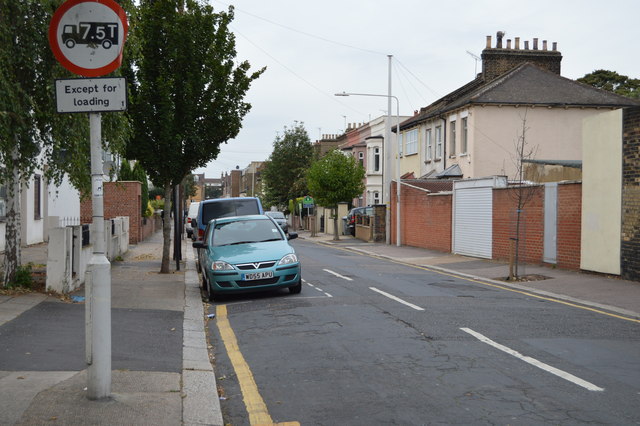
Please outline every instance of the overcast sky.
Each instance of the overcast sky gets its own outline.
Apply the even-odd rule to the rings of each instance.
[[[524,1],[461,0],[455,2],[422,0],[330,0],[316,1],[294,0],[246,0],[228,1],[208,0],[215,10],[226,10],[229,4],[235,5],[235,18],[230,28],[236,35],[238,60],[249,60],[254,71],[266,65],[267,70],[252,86],[246,99],[252,106],[237,137],[223,145],[219,157],[197,172],[214,179],[238,166],[243,169],[252,161],[265,161],[271,153],[274,139],[296,121],[304,123],[312,142],[324,134],[341,134],[347,123],[364,123],[386,113],[387,99],[383,97],[334,97],[339,91],[387,95],[388,55],[393,55],[393,95],[398,96],[401,115],[407,115],[472,80],[482,64],[471,55],[479,56],[486,45],[486,36],[491,35],[495,47],[496,31],[505,31],[505,40],[520,37],[522,49],[526,40],[548,40],[549,46],[556,41],[563,56],[561,75],[575,79],[597,69],[607,69],[640,79],[640,57],[638,53],[640,0],[546,0]]]

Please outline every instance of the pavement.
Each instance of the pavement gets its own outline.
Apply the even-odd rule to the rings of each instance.
[[[202,300],[193,251],[187,242],[183,242],[184,261],[177,272],[172,261],[172,274],[159,274],[162,248],[162,233],[158,232],[149,239],[130,247],[122,261],[112,262],[112,358],[111,397],[98,401],[91,401],[86,397],[87,367],[85,356],[85,320],[84,289],[74,292],[71,298],[41,293],[0,294],[0,425],[223,425],[215,375],[206,334],[209,304]],[[502,281],[509,273],[505,263],[410,247],[365,242],[343,235],[335,242],[332,235],[313,236],[307,231],[299,231],[299,239],[473,280],[542,297],[547,297],[640,321],[640,283],[603,275],[532,265],[521,265],[520,273],[537,280],[514,283]],[[23,249],[23,263],[45,264],[48,246],[41,244]]]

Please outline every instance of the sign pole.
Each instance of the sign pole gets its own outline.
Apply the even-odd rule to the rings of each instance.
[[[88,347],[90,351],[89,357],[87,397],[92,400],[102,399],[110,396],[111,390],[111,266],[106,254],[103,185],[103,171],[101,141],[101,113],[90,113],[90,137],[91,159],[93,228],[91,233],[93,249],[89,269],[91,275],[90,284],[90,298],[86,307],[89,316],[93,321],[87,336],[90,341]]]

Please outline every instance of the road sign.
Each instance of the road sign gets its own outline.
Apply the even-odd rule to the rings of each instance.
[[[79,78],[75,79],[59,79],[55,81],[56,91],[56,104],[58,113],[98,112],[119,111],[125,111],[127,107],[126,84],[126,78]]]
[[[66,0],[55,12],[49,26],[49,42],[54,55],[61,65],[73,73],[87,77],[97,77],[111,73],[121,65],[122,53],[128,30],[126,15],[123,9],[113,0]]]
[[[309,196],[305,196],[303,199],[303,207],[308,208],[313,208],[315,203],[313,198]]]

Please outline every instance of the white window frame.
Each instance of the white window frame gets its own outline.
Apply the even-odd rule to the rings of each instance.
[[[406,155],[412,155],[418,153],[418,129],[413,129],[403,134],[406,135],[406,142],[405,147],[406,151]]]
[[[456,155],[456,124],[456,120],[452,120],[449,124],[450,124],[450,142],[449,140],[450,146],[450,154],[449,152],[450,157],[455,157]]]
[[[373,148],[373,171],[376,172],[380,172],[381,168],[380,146],[379,148],[377,146]]]
[[[463,117],[462,119],[462,123],[461,148],[461,154],[467,154],[468,152],[468,117]]]
[[[378,191],[374,191],[373,194],[373,204],[380,204],[380,192]]]
[[[442,157],[442,126],[440,125],[435,127],[436,150],[435,155],[435,159],[441,159]]]
[[[426,147],[425,152],[425,160],[430,162],[433,158],[433,147],[432,130],[431,128],[427,128],[425,134],[425,143]]]

